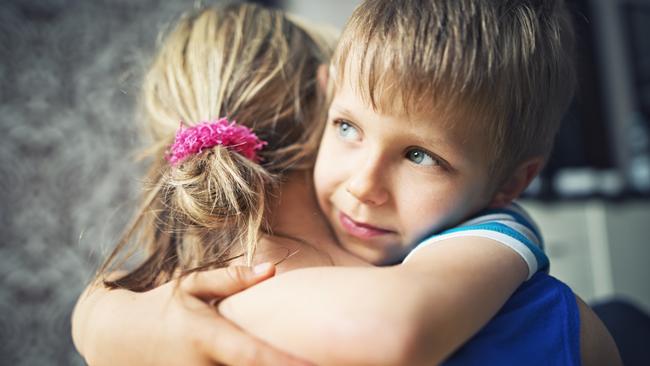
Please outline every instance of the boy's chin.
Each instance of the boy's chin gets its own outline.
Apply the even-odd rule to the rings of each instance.
[[[402,253],[394,250],[386,250],[383,248],[373,248],[363,244],[347,241],[340,241],[343,248],[344,249],[358,258],[368,263],[376,266],[380,266],[394,264],[402,259],[403,257]]]

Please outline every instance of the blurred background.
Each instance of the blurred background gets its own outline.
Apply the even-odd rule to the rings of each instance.
[[[0,158],[0,365],[84,365],[71,344],[69,320],[73,305],[100,260],[112,246],[134,209],[142,168],[128,159],[138,143],[132,114],[142,72],[155,45],[156,35],[182,12],[194,6],[195,0],[2,0],[0,8]],[[530,187],[523,202],[543,231],[553,274],[570,285],[583,298],[597,307],[611,325],[637,323],[636,329],[612,330],[630,338],[627,354],[650,345],[647,317],[650,307],[650,109],[650,0],[567,0],[574,14],[578,38],[578,67],[580,88],[560,133],[553,156],[541,177]],[[258,2],[285,9],[315,21],[342,27],[357,1],[278,0]],[[650,364],[646,354],[637,354],[625,364]]]

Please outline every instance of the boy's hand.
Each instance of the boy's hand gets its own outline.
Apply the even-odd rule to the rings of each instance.
[[[307,364],[279,351],[245,333],[238,327],[221,316],[211,304],[220,299],[229,296],[272,276],[276,269],[271,265],[263,265],[255,268],[236,266],[197,273],[177,281],[173,281],[145,293],[136,293],[124,290],[107,290],[103,288],[92,289],[88,295],[82,295],[73,316],[73,331],[76,345],[91,366],[106,365],[209,365],[219,364],[236,365],[304,365]]]

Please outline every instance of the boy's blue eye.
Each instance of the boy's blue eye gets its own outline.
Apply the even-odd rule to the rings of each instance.
[[[426,166],[435,166],[440,165],[440,162],[425,151],[421,149],[410,149],[406,154],[406,158],[416,164]]]
[[[348,140],[355,140],[359,138],[359,134],[357,129],[350,124],[349,123],[342,121],[338,121],[337,126],[338,132],[341,137]]]

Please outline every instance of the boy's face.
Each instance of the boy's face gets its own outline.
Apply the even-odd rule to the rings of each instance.
[[[317,158],[314,175],[317,198],[341,245],[350,252],[374,264],[385,264],[399,260],[408,253],[415,241],[428,232],[458,223],[466,217],[487,206],[491,199],[485,143],[478,132],[446,127],[434,112],[425,117],[380,114],[364,101],[345,81],[338,89],[331,105],[326,128]]]

